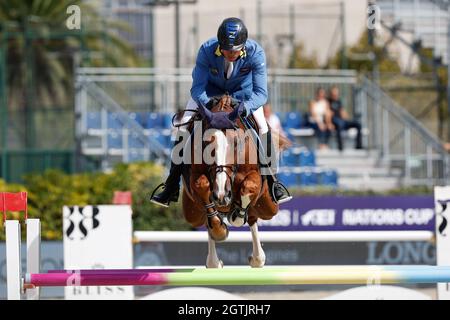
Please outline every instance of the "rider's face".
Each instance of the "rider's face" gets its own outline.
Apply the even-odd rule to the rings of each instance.
[[[240,49],[239,51],[225,50],[221,50],[223,55],[224,55],[225,59],[232,62],[235,61],[239,58],[240,54]]]

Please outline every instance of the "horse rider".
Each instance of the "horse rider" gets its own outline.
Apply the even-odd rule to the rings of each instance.
[[[217,37],[208,40],[200,47],[192,74],[193,82],[190,92],[192,96],[186,106],[186,110],[197,110],[200,104],[210,109],[214,106],[215,100],[211,98],[228,93],[231,97],[244,103],[242,116],[253,115],[258,126],[261,141],[267,141],[264,159],[259,161],[260,168],[269,163],[268,158],[274,148],[271,137],[271,133],[264,116],[263,107],[268,98],[266,59],[264,49],[255,41],[248,38],[248,31],[242,20],[232,17],[224,20],[218,28]],[[165,183],[161,185],[154,191],[150,201],[161,206],[168,207],[171,201],[178,201],[180,186],[180,180],[182,172],[182,164],[176,164],[172,161],[169,175]],[[286,202],[292,199],[287,190],[276,178],[273,173],[266,175],[273,202],[280,203]],[[189,120],[193,113],[186,111],[181,123]],[[158,194],[154,195],[155,191],[164,184],[164,190]]]

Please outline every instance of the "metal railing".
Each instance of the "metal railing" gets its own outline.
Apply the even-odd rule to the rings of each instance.
[[[359,87],[356,91],[355,100],[361,114],[361,120],[370,133],[365,137],[367,147],[377,152],[380,161],[392,168],[402,169],[404,185],[432,185],[449,183],[450,177],[450,156],[443,147],[439,139],[415,118],[384,92],[381,88],[362,75]]]
[[[269,100],[275,112],[307,111],[309,101],[314,98],[317,87],[328,88],[332,86],[339,86],[344,106],[353,117],[361,121],[364,131],[365,147],[377,154],[380,164],[395,169],[401,169],[404,185],[433,185],[447,183],[450,179],[450,158],[437,138],[408,112],[394,101],[379,87],[364,76],[359,78],[356,72],[349,70],[321,70],[269,69],[268,85],[269,91]],[[119,112],[125,116],[123,120],[136,131],[143,141],[145,137],[141,126],[132,120],[126,118],[125,114],[131,112],[157,112],[172,113],[185,105],[177,106],[174,101],[188,102],[190,94],[192,69],[111,68],[82,68],[77,71],[77,85],[79,89],[77,95],[77,109],[83,120],[83,115],[93,109]],[[163,158],[168,155],[156,142],[151,144],[157,158]],[[176,87],[180,88],[181,97],[176,97]],[[85,132],[80,125],[77,130]]]
[[[130,118],[126,109],[102,87],[94,81],[88,77],[82,77],[77,79],[77,88],[75,108],[77,115],[77,137],[80,141],[82,152],[86,154],[97,155],[102,157],[102,169],[109,169],[112,165],[110,156],[120,156],[120,162],[129,162],[130,151],[137,151],[128,146],[128,138],[132,135],[141,146],[138,151],[138,157],[141,160],[152,160],[161,161],[167,163],[170,158],[169,152],[152,136],[144,134],[144,128],[134,119]],[[122,124],[123,128],[121,134],[123,146],[122,150],[115,154],[108,149],[108,134],[110,130],[108,127],[108,113],[113,113]],[[101,127],[97,130],[89,130],[87,116],[93,112],[97,112],[101,114]]]
[[[177,69],[135,68],[80,68],[77,72],[78,81],[87,80],[94,82],[113,98],[127,111],[135,111],[174,112],[180,108],[184,108],[189,98],[192,81],[192,69],[187,68]],[[269,100],[273,106],[275,111],[283,112],[292,111],[307,111],[309,100],[312,100],[318,87],[328,88],[334,85],[338,86],[341,90],[343,101],[351,112],[353,108],[353,88],[357,82],[357,72],[350,70],[312,70],[290,69],[268,69],[268,80]],[[180,97],[176,98],[177,86],[179,87]],[[180,101],[181,105],[177,105],[175,101]]]

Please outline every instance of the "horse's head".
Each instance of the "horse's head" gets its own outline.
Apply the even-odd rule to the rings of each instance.
[[[210,181],[213,187],[212,199],[218,207],[226,207],[230,205],[232,201],[232,186],[236,172],[235,149],[235,145],[234,141],[236,136],[232,129],[238,127],[235,123],[243,106],[241,105],[233,108],[230,96],[224,95],[210,111],[204,108],[201,112],[205,121],[205,128],[210,130],[211,137],[209,145],[212,145],[214,161],[208,168]]]
[[[212,199],[218,207],[226,207],[230,205],[232,201],[232,185],[234,181],[234,177],[236,172],[236,165],[234,162],[234,154],[233,145],[230,141],[229,137],[221,130],[215,129],[213,132],[213,138],[211,144],[214,144],[214,149],[213,153],[214,161],[208,168],[209,174],[209,179],[212,184]]]

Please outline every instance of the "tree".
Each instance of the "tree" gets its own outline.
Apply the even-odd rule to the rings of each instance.
[[[125,24],[101,17],[96,8],[84,1],[78,0],[38,0],[20,1],[0,0],[0,18],[1,28],[0,35],[3,40],[1,44],[7,57],[5,62],[7,70],[8,98],[10,108],[16,109],[22,107],[28,109],[33,105],[41,108],[47,105],[68,105],[72,98],[73,76],[72,72],[77,54],[81,55],[81,62],[83,66],[138,66],[138,57],[128,42],[118,36],[118,30],[130,29]],[[65,23],[72,16],[67,12],[67,8],[74,5],[80,7],[81,19],[81,29],[70,30]],[[3,72],[4,66],[0,66]]]
[[[320,67],[318,61],[316,54],[313,54],[310,56],[306,54],[304,44],[300,43],[295,46],[293,54],[291,56],[289,64],[289,68],[312,69],[316,69]]]
[[[365,30],[356,44],[346,50],[348,69],[353,69],[362,72],[370,72],[373,68],[373,60],[370,56],[371,51],[375,56],[379,64],[380,72],[400,72],[400,67],[398,63],[395,59],[391,59],[383,49],[383,47],[375,45],[372,49],[368,43],[368,32]],[[338,50],[335,56],[330,59],[329,60],[326,65],[327,68],[334,68],[339,69],[342,64],[342,50]]]

